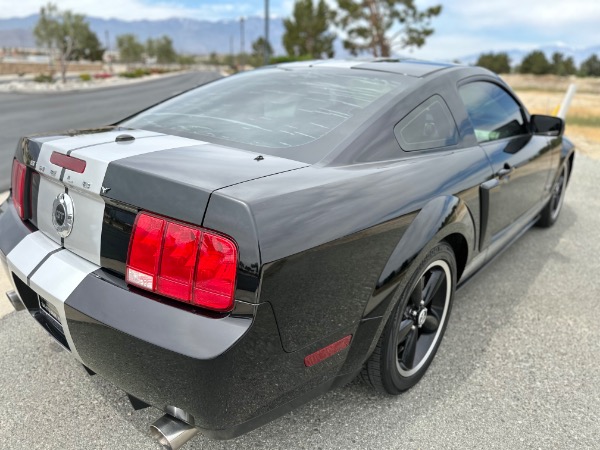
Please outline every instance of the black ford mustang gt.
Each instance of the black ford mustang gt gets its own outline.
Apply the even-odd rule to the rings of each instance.
[[[16,309],[24,309],[92,373],[98,373],[127,392],[136,407],[153,405],[167,414],[155,425],[165,444],[177,447],[197,430],[216,438],[230,438],[249,431],[317,395],[351,380],[359,374],[382,393],[397,394],[417,384],[433,359],[448,323],[455,289],[535,223],[550,227],[558,218],[573,163],[574,147],[563,135],[564,123],[558,118],[530,114],[502,79],[484,69],[405,60],[364,62],[328,61],[287,64],[237,75],[199,87],[142,112],[113,127],[22,138],[13,162],[11,197],[0,208],[0,260],[15,288],[8,295]]]

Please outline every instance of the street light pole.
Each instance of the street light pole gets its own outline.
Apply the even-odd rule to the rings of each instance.
[[[269,52],[269,0],[265,0],[265,27],[264,50],[264,65],[268,65],[270,57]]]
[[[245,26],[244,28],[245,22],[245,18],[242,16],[240,19],[240,66],[241,66],[240,70],[243,71],[245,66]]]

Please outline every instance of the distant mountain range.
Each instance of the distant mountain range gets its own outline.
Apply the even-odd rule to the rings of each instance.
[[[154,21],[145,20],[129,21],[114,19],[104,19],[93,17],[87,17],[88,21],[92,30],[96,33],[101,42],[106,46],[106,32],[108,32],[111,43],[110,47],[114,50],[116,46],[116,36],[121,34],[130,33],[134,34],[142,41],[151,38],[159,37],[166,34],[173,39],[175,48],[178,52],[192,54],[229,53],[232,38],[234,53],[240,52],[240,21],[224,20],[214,22],[181,18],[176,18]],[[35,40],[32,32],[38,19],[38,14],[20,18],[0,19],[0,47],[35,47]],[[245,22],[245,52],[251,52],[251,43],[264,34],[264,20],[259,17],[248,17]],[[284,30],[282,19],[271,19],[270,24],[270,41],[276,53],[284,53],[281,43]]]
[[[133,33],[142,41],[166,34],[171,37],[178,52],[192,54],[207,54],[214,52],[224,54],[230,52],[231,41],[233,38],[233,51],[237,54],[240,50],[240,22],[231,20],[208,21],[180,18],[176,18],[154,21],[144,20],[130,21],[115,19],[104,19],[93,17],[88,17],[91,29],[96,33],[103,44],[106,45],[106,31],[109,35],[111,49],[115,49],[116,35]],[[36,47],[32,31],[38,19],[38,15],[34,14],[23,18],[0,19],[0,47]],[[539,47],[549,58],[553,52],[561,52],[567,57],[571,56],[577,65],[594,53],[600,55],[600,46],[585,48],[576,48],[560,45],[550,45]],[[250,53],[252,42],[264,34],[264,20],[260,17],[248,17],[245,22],[245,50]],[[282,39],[284,28],[282,19],[271,19],[270,24],[270,42],[276,54],[283,54]],[[529,51],[514,49],[505,51],[509,54],[512,65],[517,65]],[[473,64],[477,61],[479,54],[470,54],[456,59],[465,64]],[[336,55],[340,57],[348,56],[338,39],[335,46]]]

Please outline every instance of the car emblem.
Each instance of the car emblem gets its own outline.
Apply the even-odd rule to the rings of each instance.
[[[52,222],[60,237],[65,238],[69,236],[73,228],[74,216],[74,205],[70,196],[65,193],[60,193],[53,202],[52,217]]]
[[[423,326],[427,318],[427,309],[425,308],[421,310],[418,316],[418,326],[419,328]]]

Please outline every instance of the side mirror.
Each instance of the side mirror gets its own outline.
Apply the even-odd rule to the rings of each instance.
[[[531,128],[533,133],[537,135],[552,136],[562,136],[564,132],[565,124],[564,120],[560,118],[552,116],[542,115],[531,115]]]

